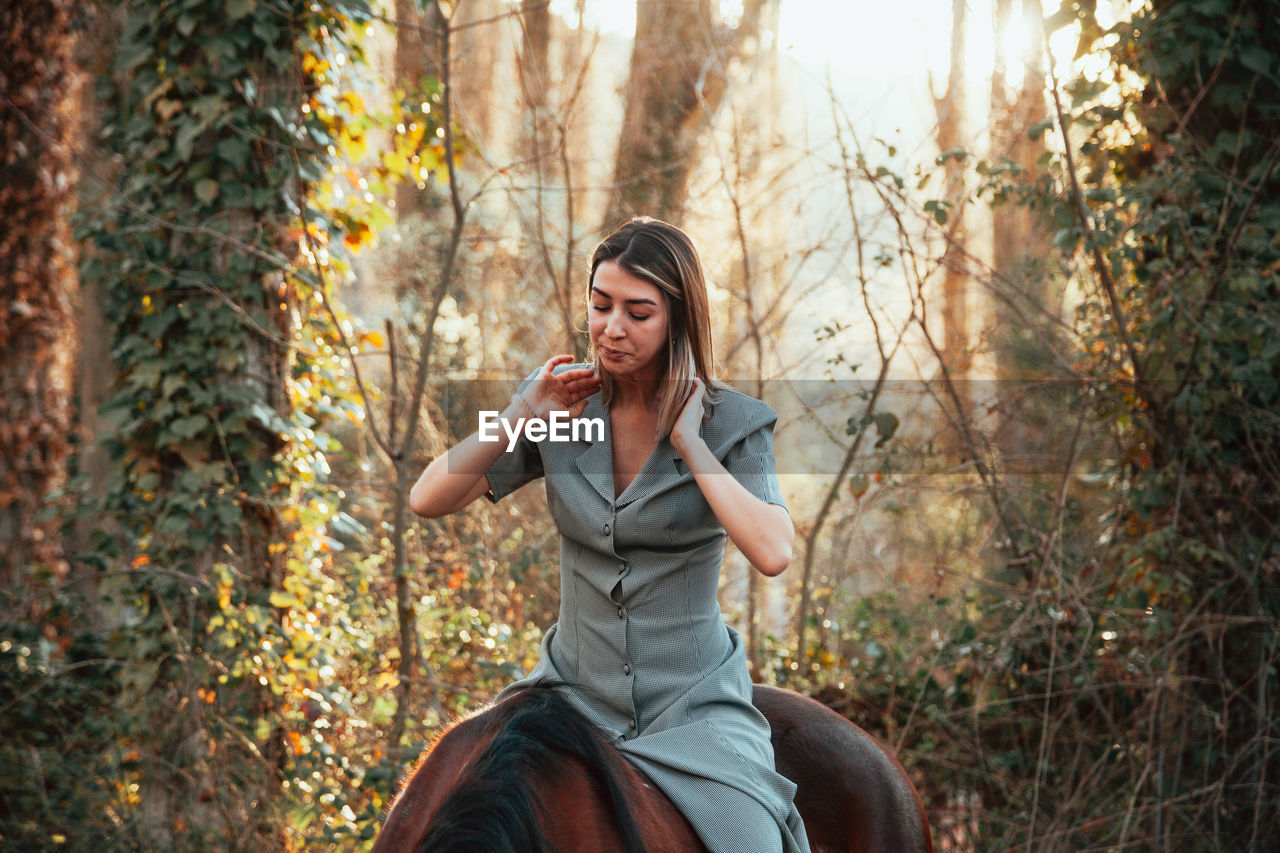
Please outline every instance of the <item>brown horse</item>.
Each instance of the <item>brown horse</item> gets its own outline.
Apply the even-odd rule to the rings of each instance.
[[[397,798],[373,849],[373,853],[442,853],[446,851],[484,851],[488,853],[597,853],[601,851],[676,853],[705,850],[689,823],[658,788],[614,749],[596,729],[553,687],[534,687],[460,721],[444,733],[422,759]],[[863,730],[816,701],[785,690],[756,685],[753,700],[771,723],[777,770],[797,784],[796,800],[814,853],[931,853],[933,847],[920,798],[899,763]]]

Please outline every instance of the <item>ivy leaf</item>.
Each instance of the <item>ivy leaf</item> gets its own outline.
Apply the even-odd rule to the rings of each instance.
[[[163,379],[161,391],[164,398],[168,398],[177,390],[185,384],[187,380],[184,376],[177,374],[169,374]]]
[[[874,415],[874,421],[880,436],[875,445],[876,449],[882,447],[885,443],[891,439],[900,424],[899,418],[891,412],[882,412]]]
[[[175,136],[174,143],[174,150],[180,162],[190,161],[193,142],[202,130],[202,124],[192,119],[181,124]]]
[[[167,432],[181,439],[190,439],[197,435],[209,425],[210,421],[206,416],[197,414],[192,416],[176,419],[168,425]]]
[[[204,179],[196,183],[195,190],[195,194],[200,200],[206,204],[210,204],[217,197],[219,190],[218,182],[211,179]]]
[[[1251,46],[1242,50],[1240,56],[1240,62],[1247,68],[1265,77],[1276,79],[1273,55],[1267,50],[1258,46]]]
[[[248,141],[240,137],[228,137],[219,142],[215,150],[219,157],[238,169],[244,167],[248,162],[250,150]]]
[[[849,482],[849,488],[852,495],[855,499],[860,499],[865,494],[869,487],[869,480],[864,473],[860,472],[851,476]]]
[[[114,64],[114,70],[127,73],[154,55],[154,46],[144,41],[136,41],[130,38],[118,49]]]

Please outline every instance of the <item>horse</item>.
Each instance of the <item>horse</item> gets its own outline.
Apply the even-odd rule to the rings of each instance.
[[[396,797],[371,853],[445,853],[449,851],[484,851],[488,853],[598,853],[605,850],[644,853],[693,853],[706,849],[687,820],[655,785],[625,759],[553,685],[536,685],[454,723],[423,754]],[[919,795],[899,762],[869,734],[819,702],[787,690],[755,684],[752,701],[770,723],[776,770],[797,784],[795,803],[802,817],[813,853],[933,853],[931,835]]]

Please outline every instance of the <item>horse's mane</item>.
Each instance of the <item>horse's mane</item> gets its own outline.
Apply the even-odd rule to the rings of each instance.
[[[546,810],[539,791],[563,768],[566,759],[574,759],[615,810],[627,853],[644,853],[640,831],[628,805],[626,791],[618,772],[622,759],[591,723],[550,683],[540,683],[498,704],[501,713],[493,725],[497,733],[485,749],[468,764],[437,811],[431,830],[422,840],[416,853],[475,853],[552,853],[540,829],[539,813]]]

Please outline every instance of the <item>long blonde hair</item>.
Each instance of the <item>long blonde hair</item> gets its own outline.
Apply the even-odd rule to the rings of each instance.
[[[709,411],[720,399],[720,391],[727,386],[714,378],[714,361],[709,306],[706,284],[698,254],[690,238],[674,225],[647,217],[634,217],[600,242],[593,255],[588,283],[588,299],[597,268],[603,261],[612,261],[628,272],[657,286],[665,297],[668,320],[668,343],[659,390],[658,438],[670,435],[695,375],[701,379],[706,389],[704,407]],[[608,407],[616,390],[612,377],[604,370],[598,353],[593,353],[595,368],[602,381],[602,402]]]

